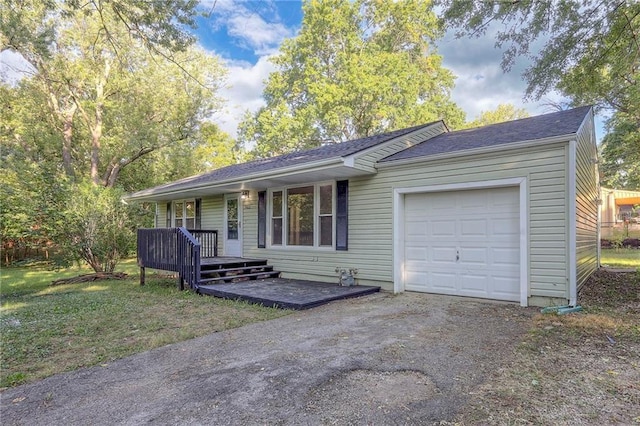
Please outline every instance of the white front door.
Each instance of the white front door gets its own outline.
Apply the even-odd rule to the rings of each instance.
[[[242,215],[241,200],[238,194],[225,195],[224,240],[224,255],[229,256],[242,257]]]

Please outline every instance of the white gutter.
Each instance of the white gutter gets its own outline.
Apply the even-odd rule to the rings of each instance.
[[[577,236],[576,232],[577,224],[576,214],[577,210],[576,203],[576,174],[577,140],[573,139],[569,141],[569,169],[568,173],[569,207],[568,211],[569,235],[569,248],[568,252],[569,266],[569,305],[573,307],[577,306]]]
[[[503,152],[507,150],[535,147],[557,143],[566,142],[570,139],[576,137],[575,133],[565,135],[557,136],[547,138],[530,140],[511,143],[507,143],[485,147],[449,152],[438,154],[420,156],[397,160],[382,162],[377,162],[377,168],[380,169],[395,167],[402,165],[409,165],[415,163],[435,161],[445,159],[496,152]]]

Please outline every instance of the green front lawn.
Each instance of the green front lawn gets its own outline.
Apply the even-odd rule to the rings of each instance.
[[[73,268],[57,271],[41,266],[22,268],[1,268],[0,273],[0,339],[2,350],[0,374],[0,387],[12,386],[40,379],[58,373],[92,365],[108,363],[116,359],[171,343],[286,315],[287,311],[219,299],[176,290],[175,279],[147,273],[147,284],[141,288],[138,279],[138,272],[133,259],[123,263],[119,270],[131,274],[128,279],[50,286],[53,280],[89,273],[86,269]]]
[[[601,265],[604,266],[616,268],[640,268],[640,249],[601,249]]]

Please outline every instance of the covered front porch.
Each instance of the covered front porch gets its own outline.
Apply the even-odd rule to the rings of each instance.
[[[179,228],[138,229],[137,257],[140,270],[140,284],[145,285],[145,268],[177,272],[178,286],[181,290],[188,288],[200,294],[236,300],[241,300],[266,306],[287,309],[307,309],[337,300],[361,296],[379,291],[381,287],[369,286],[340,286],[336,277],[336,283],[329,283],[304,280],[292,280],[280,278],[281,273],[268,264],[268,260],[228,256],[218,256],[218,230],[190,230]]]

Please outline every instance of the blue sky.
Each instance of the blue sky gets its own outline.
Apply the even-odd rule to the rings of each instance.
[[[264,80],[275,69],[268,58],[277,53],[278,48],[284,39],[295,36],[301,25],[303,15],[301,1],[256,1],[204,0],[200,5],[211,14],[198,20],[198,29],[196,33],[203,48],[222,57],[229,68],[229,87],[222,93],[228,100],[227,109],[214,118],[224,130],[235,136],[237,124],[246,110],[254,111],[264,104],[261,94]],[[501,52],[494,47],[495,42],[490,30],[485,37],[474,39],[458,39],[448,32],[438,44],[438,51],[443,57],[443,65],[456,75],[456,86],[452,94],[453,100],[465,111],[468,120],[472,120],[483,111],[494,110],[500,103],[510,103],[525,109],[533,116],[554,111],[547,103],[563,100],[557,93],[551,93],[541,100],[534,102],[523,102],[526,85],[520,75],[529,63],[522,57],[510,73],[505,74],[500,67]],[[597,133],[600,139],[603,132],[601,118],[597,123]]]

